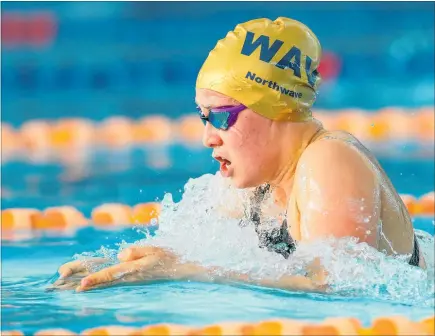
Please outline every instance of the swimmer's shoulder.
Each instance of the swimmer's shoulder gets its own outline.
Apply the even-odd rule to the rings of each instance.
[[[354,148],[358,140],[349,133],[340,131],[328,131],[323,133],[307,146],[300,158],[299,163],[309,163],[332,159],[336,162],[345,162],[349,159],[357,160],[358,158],[362,160],[359,152]]]
[[[328,178],[332,178],[335,174],[338,177],[345,178],[349,175],[354,177],[357,176],[360,178],[372,178],[373,172],[364,157],[364,153],[358,150],[353,141],[359,141],[351,135],[345,132],[326,132],[307,146],[301,156],[297,165],[295,177],[296,181],[300,177],[307,176]]]
[[[363,157],[353,148],[340,139],[319,139],[311,143],[302,154],[296,169],[292,202],[288,210],[294,209],[295,216],[299,221],[301,237],[306,236],[304,232],[309,232],[309,239],[331,236],[338,237],[355,237],[374,246],[376,239],[375,235],[367,235],[367,231],[375,233],[379,214],[377,210],[379,195],[379,183],[373,171],[366,163]],[[355,204],[364,204],[363,212],[369,216],[369,222],[364,222],[365,231],[361,230],[361,220],[355,214]]]

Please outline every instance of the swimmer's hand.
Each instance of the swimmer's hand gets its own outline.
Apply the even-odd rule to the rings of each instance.
[[[50,291],[55,290],[70,290],[76,288],[79,284],[82,278],[92,273],[92,269],[96,267],[105,263],[109,262],[109,260],[104,258],[93,258],[85,260],[77,260],[69,262],[61,266],[57,271],[59,275],[58,279],[51,285],[46,289]]]
[[[82,279],[76,290],[78,292],[87,291],[92,289],[106,287],[120,284],[146,282],[146,281],[167,280],[200,279],[203,274],[203,267],[190,263],[181,263],[176,255],[170,251],[162,248],[147,246],[149,247],[138,247],[128,248],[122,251],[118,256],[121,263],[103,269],[87,276]]]
[[[161,248],[148,246],[149,247],[138,247],[128,248],[122,251],[118,256],[120,263],[97,271],[94,269],[106,263],[110,263],[110,260],[103,258],[94,258],[83,260],[78,260],[69,262],[61,266],[58,270],[59,278],[51,285],[47,287],[47,291],[62,290],[69,290],[76,289],[78,292],[120,284],[133,283],[148,281],[176,279],[196,279],[200,280],[203,276],[204,272],[202,267],[191,263],[180,263],[176,255],[170,251]]]
[[[124,250],[117,256],[121,263],[117,265],[109,267],[95,273],[89,275],[82,279],[80,284],[76,289],[77,293],[93,289],[110,286],[118,284],[160,280],[190,280],[206,282],[224,283],[237,282],[282,289],[298,291],[323,292],[326,290],[324,279],[318,275],[309,278],[302,276],[283,276],[278,279],[271,279],[253,280],[248,275],[230,271],[225,271],[219,268],[213,267],[205,267],[192,263],[181,263],[175,254],[168,250],[156,247],[132,247]]]

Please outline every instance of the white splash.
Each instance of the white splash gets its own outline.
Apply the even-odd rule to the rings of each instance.
[[[258,238],[253,225],[239,226],[240,215],[244,213],[244,207],[249,197],[249,190],[240,190],[233,188],[219,174],[213,175],[205,175],[197,179],[190,179],[186,185],[182,200],[178,203],[174,203],[170,194],[165,195],[162,204],[162,211],[159,220],[159,228],[155,235],[135,243],[142,245],[151,245],[170,248],[183,259],[209,266],[217,266],[236,271],[248,272],[255,277],[277,277],[284,274],[304,274],[306,265],[318,256],[329,274],[328,281],[332,291],[344,295],[377,297],[382,300],[393,301],[413,305],[434,306],[434,265],[433,250],[434,238],[426,232],[417,231],[417,235],[428,265],[427,271],[409,265],[402,260],[386,256],[366,244],[357,244],[355,239],[330,239],[308,244],[300,244],[295,252],[286,260],[280,255],[258,248]],[[276,219],[266,218],[268,224],[280,225]]]

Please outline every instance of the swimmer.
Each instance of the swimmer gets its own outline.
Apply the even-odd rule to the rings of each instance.
[[[239,25],[217,44],[208,56],[199,72],[196,85],[196,100],[199,118],[204,122],[203,144],[213,150],[213,156],[220,164],[220,173],[238,188],[250,188],[254,190],[251,198],[248,217],[259,236],[260,247],[289,259],[300,242],[309,242],[330,237],[353,237],[391,256],[408,256],[408,264],[425,269],[425,262],[419,248],[409,213],[397,192],[375,157],[353,135],[341,131],[327,130],[311,115],[321,78],[317,70],[321,56],[321,45],[311,29],[297,21],[281,17],[273,21],[266,19],[256,19]],[[284,289],[310,291],[324,291],[326,272],[318,262],[314,262],[303,276],[284,276],[278,279],[253,280],[246,274],[227,272],[217,268],[208,268],[192,263],[182,263],[171,251],[155,247],[132,247],[122,251],[119,256],[120,263],[91,274],[80,261],[67,263],[58,269],[61,277],[55,285],[59,288],[70,288],[77,285],[76,290],[83,291],[120,283],[166,279],[211,281],[218,282],[237,281]],[[281,227],[271,232],[262,231],[263,203],[270,196],[286,215]],[[85,276],[80,282],[71,285],[67,280],[74,275]]]

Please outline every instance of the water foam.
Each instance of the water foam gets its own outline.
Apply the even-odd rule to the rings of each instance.
[[[427,271],[411,266],[399,258],[388,257],[364,243],[357,243],[355,239],[329,239],[308,244],[299,244],[297,249],[287,261],[281,256],[258,247],[258,238],[252,223],[244,226],[239,225],[245,202],[249,197],[249,190],[237,190],[218,174],[214,175],[208,174],[196,179],[190,179],[186,185],[181,201],[175,204],[171,194],[166,194],[162,202],[162,211],[159,220],[159,228],[155,235],[148,237],[134,244],[159,246],[171,249],[184,260],[200,263],[207,266],[217,266],[231,270],[250,273],[254,277],[278,277],[285,274],[305,274],[305,267],[318,256],[329,274],[328,281],[332,292],[347,296],[368,296],[409,305],[434,306],[434,265],[433,250],[434,238],[427,233],[417,230],[417,235],[428,266]],[[282,224],[273,218],[267,218],[268,225],[273,226]],[[106,256],[109,252],[103,251]]]

